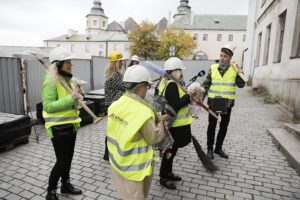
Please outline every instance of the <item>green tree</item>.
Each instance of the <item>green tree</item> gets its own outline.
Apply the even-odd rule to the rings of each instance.
[[[128,36],[129,40],[131,40],[132,44],[129,48],[131,52],[131,54],[134,54],[144,58],[145,60],[149,58],[152,59],[155,57],[155,52],[159,51],[158,50],[159,44],[158,36],[156,33],[156,28],[154,24],[147,22],[143,21],[140,25],[135,28]]]
[[[175,56],[180,58],[187,57],[193,54],[193,51],[196,47],[196,43],[193,38],[191,34],[183,30],[179,29],[175,27],[170,27],[160,33],[160,44],[158,50],[158,57],[161,59],[167,59],[169,56],[169,49],[171,45],[175,45]]]

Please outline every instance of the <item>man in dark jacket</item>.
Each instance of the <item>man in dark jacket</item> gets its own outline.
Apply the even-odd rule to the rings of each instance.
[[[227,159],[228,155],[223,151],[222,146],[227,132],[227,128],[230,120],[231,110],[234,105],[234,103],[236,96],[236,86],[242,89],[245,85],[245,83],[238,75],[238,73],[230,63],[233,53],[234,49],[228,44],[221,48],[220,57],[219,63],[212,65],[206,79],[203,83],[203,87],[205,88],[206,94],[208,94],[208,104],[211,109],[221,115],[221,121],[219,131],[217,137],[216,145],[214,153],[218,154],[222,157]],[[209,123],[207,131],[207,155],[210,159],[214,159],[213,148],[215,136],[215,132],[217,121],[213,116],[209,115]]]

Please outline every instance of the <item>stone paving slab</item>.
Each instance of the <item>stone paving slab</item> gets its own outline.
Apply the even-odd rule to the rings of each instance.
[[[238,99],[232,113],[232,117],[224,144],[224,149],[229,155],[229,159],[225,160],[216,155],[214,161],[220,170],[213,174],[207,172],[198,159],[192,144],[180,150],[174,161],[174,172],[182,176],[183,181],[176,183],[178,189],[174,191],[163,188],[159,185],[159,179],[158,175],[160,163],[156,163],[154,179],[150,191],[149,200],[159,200],[166,199],[177,200],[198,199],[217,200],[221,199],[236,200],[249,199],[253,200],[272,199],[284,200],[289,199],[300,199],[300,178],[295,171],[291,168],[283,154],[276,148],[266,130],[270,128],[282,127],[280,121],[286,114],[279,105],[264,104],[262,97],[252,95],[249,87],[238,91]],[[40,200],[45,199],[48,177],[55,160],[52,144],[45,136],[44,127],[39,125],[36,130],[41,134],[39,145],[35,141],[33,132],[31,135],[29,144],[18,146],[12,150],[0,153],[0,199],[13,200],[23,199]],[[102,159],[104,148],[104,134],[106,130],[106,118],[98,124],[86,126],[80,129],[77,139],[71,173],[72,182],[83,190],[83,195],[75,196],[61,195],[60,199],[67,200],[71,199],[78,200],[92,200],[96,199],[111,200],[120,199],[110,184],[110,171],[109,164]],[[206,149],[206,130],[208,123],[207,114],[203,111],[199,119],[194,121],[192,125],[192,133],[199,141],[204,149]]]

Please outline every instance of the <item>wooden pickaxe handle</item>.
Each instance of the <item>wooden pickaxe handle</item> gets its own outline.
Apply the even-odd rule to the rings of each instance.
[[[79,104],[89,115],[93,117],[93,123],[97,123],[101,120],[103,119],[101,117],[97,117],[90,109],[81,99],[78,99],[76,100]],[[71,94],[73,92],[72,90],[66,82],[66,81],[61,78],[60,77],[60,81],[65,89]]]
[[[238,67],[239,66],[235,63],[232,64],[232,65],[235,70],[243,81],[246,83],[248,81],[244,74],[239,72]]]

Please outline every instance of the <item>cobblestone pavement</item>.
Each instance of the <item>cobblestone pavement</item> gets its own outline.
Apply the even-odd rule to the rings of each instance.
[[[160,187],[158,180],[159,163],[156,164],[155,175],[151,188],[149,199],[155,200],[166,199],[178,200],[193,199],[232,199],[236,200],[249,199],[261,200],[266,199],[300,199],[300,178],[293,169],[289,167],[285,157],[275,146],[266,131],[267,127],[281,127],[280,121],[285,119],[287,115],[279,105],[264,104],[262,97],[252,95],[249,87],[238,91],[238,99],[234,108],[226,139],[224,143],[224,149],[229,155],[229,159],[225,160],[216,155],[214,160],[220,170],[213,174],[207,172],[199,161],[191,144],[179,151],[174,163],[174,172],[183,177],[183,181],[176,183],[178,189],[173,191]],[[43,126],[37,126],[37,130],[41,135],[39,145],[35,141],[33,132],[29,144],[18,146],[12,150],[0,153],[0,199],[14,200],[25,199],[30,199],[34,200],[45,199],[45,191],[50,170],[54,163],[55,157],[51,142],[45,136]],[[119,199],[118,195],[110,185],[110,171],[109,164],[102,160],[104,149],[104,135],[106,127],[106,118],[99,124],[82,127],[78,135],[71,173],[72,182],[83,189],[83,195],[77,196],[60,195],[60,199],[102,199]],[[203,148],[206,149],[207,113],[202,112],[201,117],[192,124],[192,132],[199,140]]]

